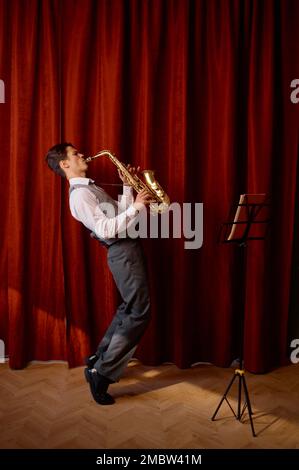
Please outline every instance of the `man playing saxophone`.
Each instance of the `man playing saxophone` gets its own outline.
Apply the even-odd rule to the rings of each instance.
[[[71,143],[63,143],[53,146],[46,155],[46,161],[50,169],[69,181],[69,204],[71,213],[74,218],[82,223],[91,231],[91,235],[102,243],[107,249],[107,257],[108,265],[123,300],[116,312],[111,323],[99,344],[95,354],[87,358],[84,373],[94,400],[100,405],[109,405],[114,403],[114,399],[107,391],[110,384],[119,380],[127,364],[132,357],[142,336],[145,331],[150,319],[150,300],[144,256],[140,242],[135,239],[118,237],[130,224],[135,223],[139,212],[153,202],[153,195],[145,189],[140,190],[134,202],[133,192],[128,180],[119,169],[119,175],[123,182],[123,196],[119,202],[115,201],[101,188],[95,185],[93,180],[86,176],[88,165],[83,156]],[[127,167],[131,175],[135,175],[135,168]],[[109,207],[116,211],[109,215]]]

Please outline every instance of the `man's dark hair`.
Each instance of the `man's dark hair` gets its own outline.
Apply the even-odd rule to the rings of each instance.
[[[52,169],[54,172],[63,177],[66,177],[64,170],[60,167],[59,162],[66,159],[67,155],[66,148],[69,146],[73,147],[73,145],[74,144],[65,142],[63,143],[57,144],[50,148],[47,154],[45,159],[50,169]]]

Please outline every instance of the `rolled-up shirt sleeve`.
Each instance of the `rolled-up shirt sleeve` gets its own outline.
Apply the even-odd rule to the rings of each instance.
[[[77,188],[72,191],[70,198],[70,209],[72,214],[75,219],[81,222],[90,230],[96,234],[99,238],[106,239],[115,238],[117,235],[125,230],[134,222],[138,215],[138,210],[133,205],[133,195],[131,201],[131,203],[127,209],[120,213],[112,217],[108,217],[105,212],[101,207],[95,195],[87,189],[83,188]],[[119,210],[121,209],[118,203]]]

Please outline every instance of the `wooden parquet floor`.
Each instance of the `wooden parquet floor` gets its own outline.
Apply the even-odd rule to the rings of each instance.
[[[111,386],[109,392],[116,398],[116,404],[105,407],[96,404],[91,397],[89,388],[83,377],[83,367],[69,370],[65,363],[35,363],[20,371],[10,370],[7,364],[0,364],[0,448],[93,448],[114,449],[135,448],[140,449],[179,448],[299,448],[299,364],[282,368],[265,375],[245,374],[254,411],[254,422],[258,437],[252,437],[247,413],[244,423],[239,423],[233,416],[227,405],[223,405],[215,423],[210,419],[233,373],[233,369],[221,369],[204,363],[183,371],[169,364],[153,368],[144,366],[137,361],[131,361],[125,375],[120,382]],[[237,390],[232,395],[231,403],[236,404]]]

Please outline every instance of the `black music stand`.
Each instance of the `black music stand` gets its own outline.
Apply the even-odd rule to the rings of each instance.
[[[233,222],[225,222],[221,227],[218,241],[221,243],[233,243],[238,245],[241,249],[240,253],[243,272],[243,281],[241,295],[241,300],[242,304],[240,322],[240,349],[238,361],[239,367],[235,369],[234,374],[226,390],[211,419],[215,420],[217,414],[223,402],[226,401],[237,420],[241,421],[247,407],[253,436],[256,437],[252,416],[253,414],[245,377],[245,373],[243,357],[244,327],[244,310],[246,290],[247,245],[249,240],[264,240],[266,236],[269,225],[269,203],[266,194],[245,194],[240,196],[239,205],[238,203]],[[238,379],[238,397],[237,412],[235,412],[228,400],[227,396],[233,384],[236,379]],[[242,390],[244,392],[245,400],[242,408]]]

